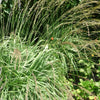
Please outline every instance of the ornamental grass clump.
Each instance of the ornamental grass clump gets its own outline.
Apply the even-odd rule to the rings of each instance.
[[[43,100],[48,99],[52,100],[55,99],[60,100],[65,100],[68,98],[69,100],[76,99],[86,100],[87,99],[100,99],[100,67],[99,69],[100,63],[100,28],[99,30],[100,24],[100,1],[98,0],[56,0],[23,0],[15,1],[17,0],[12,1],[8,0],[7,2],[2,1],[2,9],[0,9],[0,40],[1,38],[0,45],[0,67],[1,65],[0,72],[0,80],[2,80],[0,84],[1,85],[0,92],[1,100],[4,96],[6,100],[7,99],[28,99],[39,100],[37,99]]]
[[[64,85],[63,80],[61,77],[64,75],[64,68],[66,68],[66,65],[63,54],[58,51],[54,49],[50,49],[48,45],[48,44],[39,46],[41,45],[38,45],[44,42],[43,40],[39,41],[38,44],[33,45],[35,46],[31,46],[27,45],[23,42],[17,36],[13,39],[8,37],[5,39],[3,41],[0,45],[0,69],[2,69],[0,73],[0,99],[3,100],[8,100],[6,99],[12,100],[16,99],[27,100],[42,100],[65,99],[63,100],[67,99],[67,92]],[[16,49],[18,54],[15,54],[16,50],[15,52]],[[17,60],[15,55],[17,55]],[[20,65],[19,62],[18,60],[20,60]],[[19,58],[20,56],[21,58],[21,59]]]

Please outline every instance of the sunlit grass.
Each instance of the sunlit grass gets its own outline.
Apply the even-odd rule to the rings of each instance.
[[[58,51],[54,49],[49,48],[49,46],[48,44],[39,46],[40,43],[45,41],[41,41],[37,44],[33,46],[25,45],[24,41],[23,43],[16,35],[15,39],[9,38],[3,41],[4,42],[0,44],[0,65],[2,70],[0,76],[0,83],[2,92],[0,94],[1,99],[14,99],[14,98],[23,100],[26,98],[27,98],[26,100],[30,99],[37,100],[44,100],[63,99],[67,99],[67,95],[63,84],[63,79],[61,78],[64,74],[64,68],[66,68],[65,62],[63,54]],[[20,60],[20,64],[19,61],[16,61],[16,57],[15,55],[13,59],[12,57],[14,53],[14,49],[15,49],[19,50],[21,59],[18,58],[17,60]],[[16,65],[16,69],[14,68]],[[17,56],[19,55],[17,54],[16,54]],[[10,61],[13,60],[12,62]]]

